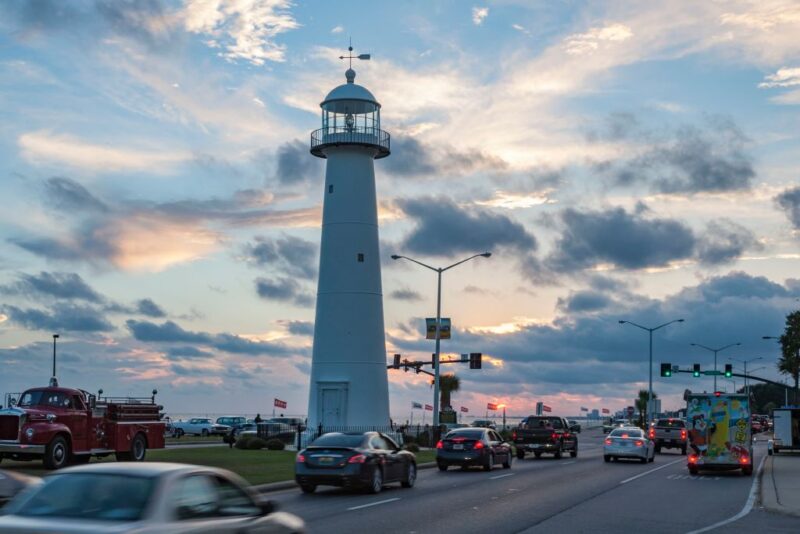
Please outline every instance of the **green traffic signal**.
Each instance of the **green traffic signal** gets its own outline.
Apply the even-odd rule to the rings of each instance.
[[[726,378],[731,378],[732,376],[732,364],[726,364],[724,374]]]
[[[696,377],[700,377],[701,373],[700,364],[693,364],[693,376]]]
[[[672,367],[670,363],[662,363],[661,366],[661,373],[660,373],[662,377],[671,377],[672,375]]]

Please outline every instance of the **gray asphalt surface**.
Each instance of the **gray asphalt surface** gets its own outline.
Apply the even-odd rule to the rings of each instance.
[[[462,471],[454,468],[444,473],[434,469],[420,471],[415,489],[405,489],[393,484],[377,495],[350,492],[335,488],[320,487],[314,495],[308,495],[292,490],[269,494],[283,509],[303,517],[310,532],[457,532],[461,533],[484,532],[634,532],[663,533],[690,532],[725,521],[740,513],[748,500],[755,477],[745,477],[735,472],[689,476],[684,456],[670,451],[656,456],[655,463],[621,462],[604,463],[602,457],[602,435],[598,429],[581,433],[579,458],[565,457],[558,461],[549,456],[514,461],[510,471],[499,467],[490,473],[479,470]],[[800,520],[759,511],[756,503],[753,512],[736,521],[719,527],[716,532],[800,532]],[[763,443],[756,448],[756,467],[766,453]]]

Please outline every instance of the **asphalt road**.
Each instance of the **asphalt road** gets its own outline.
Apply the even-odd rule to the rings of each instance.
[[[360,531],[420,533],[437,532],[533,532],[630,532],[667,533],[690,532],[719,524],[717,532],[800,532],[800,520],[754,510],[735,521],[728,521],[742,512],[754,491],[755,477],[745,477],[736,472],[690,476],[683,457],[676,451],[657,455],[654,463],[622,462],[604,463],[602,457],[602,435],[598,429],[581,433],[579,457],[556,460],[549,456],[514,461],[510,471],[499,467],[491,472],[476,470],[463,471],[455,468],[443,473],[435,469],[421,470],[414,489],[403,489],[396,485],[388,486],[377,496],[321,487],[311,496],[292,490],[269,494],[283,509],[303,517],[310,532],[356,532]],[[764,444],[757,444],[756,467],[766,453]]]

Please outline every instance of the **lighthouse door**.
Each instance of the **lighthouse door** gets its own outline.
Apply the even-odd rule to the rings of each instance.
[[[320,421],[324,427],[341,426],[346,426],[346,414],[347,384],[342,383],[319,384],[320,414]]]

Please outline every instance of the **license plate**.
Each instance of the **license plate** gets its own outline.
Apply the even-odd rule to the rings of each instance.
[[[334,458],[332,457],[319,457],[318,459],[319,463],[324,464],[331,464],[334,462]]]
[[[533,443],[532,448],[537,449],[542,447],[542,445],[540,444],[534,444]]]
[[[630,446],[630,443],[626,442],[625,443],[624,441],[619,444],[624,447]]]
[[[454,450],[463,450],[464,448],[465,447],[461,444],[454,444],[453,447]]]

